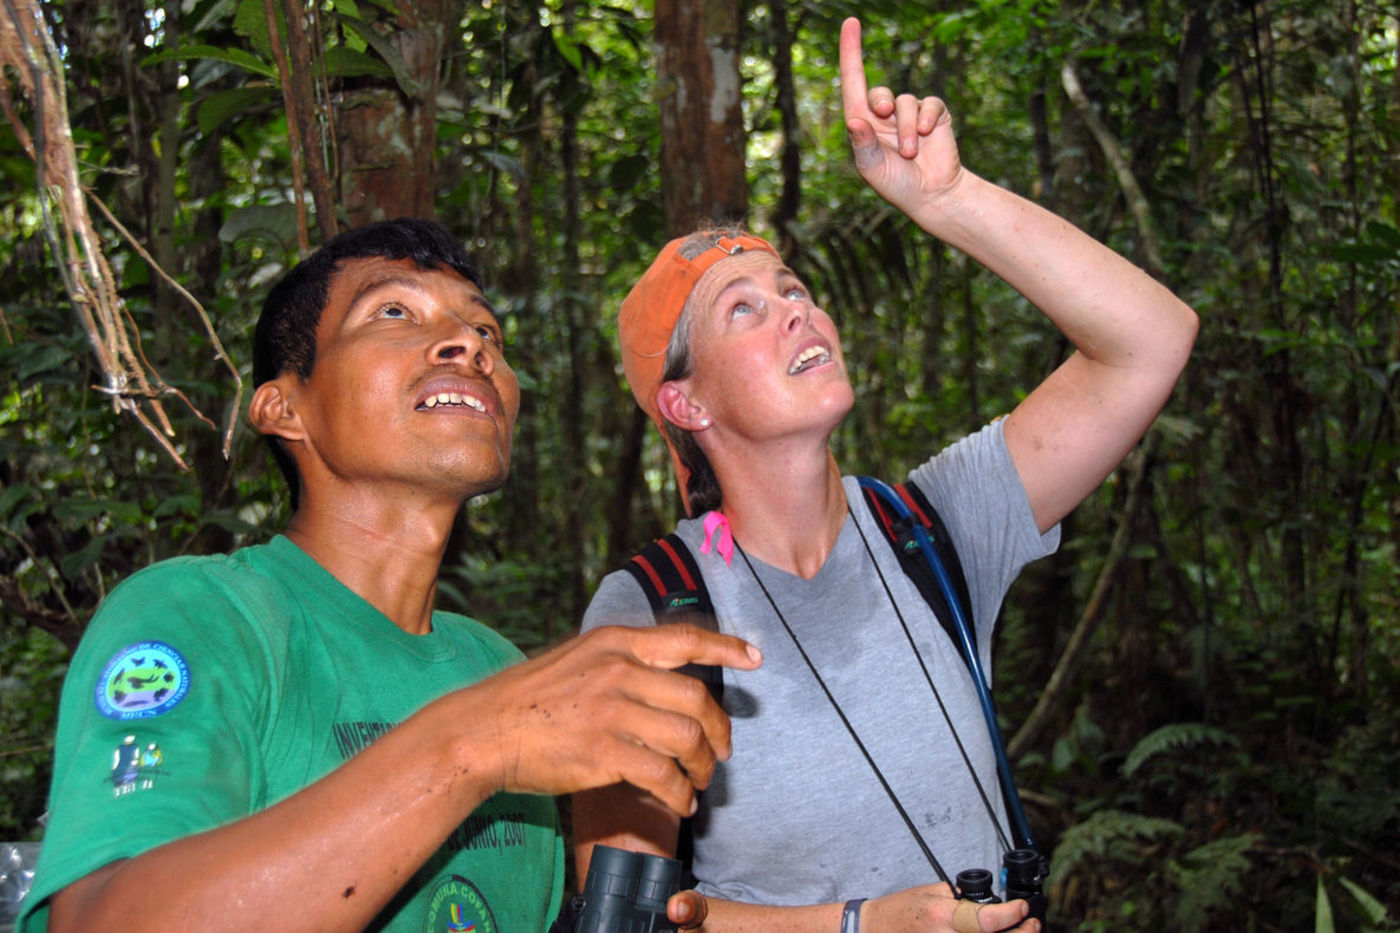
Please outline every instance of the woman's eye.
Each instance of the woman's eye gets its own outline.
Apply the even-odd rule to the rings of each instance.
[[[755,309],[750,304],[741,302],[732,307],[730,313],[730,317],[738,317],[753,313]]]
[[[789,288],[786,293],[786,297],[790,300],[795,301],[805,300],[807,297],[805,290],[800,287],[795,286]]]

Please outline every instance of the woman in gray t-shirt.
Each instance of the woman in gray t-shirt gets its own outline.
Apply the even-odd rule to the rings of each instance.
[[[672,918],[692,924],[705,913],[705,929],[998,930],[1021,920],[1023,902],[979,908],[954,899],[922,852],[929,849],[949,872],[999,866],[998,824],[1005,825],[991,752],[965,666],[869,521],[852,478],[842,476],[827,443],[855,400],[835,325],[769,244],[741,230],[711,230],[669,242],[623,303],[619,319],[622,358],[632,393],[668,438],[690,516],[677,531],[699,559],[720,627],[759,644],[766,658],[760,671],[725,673],[724,705],[733,723],[733,756],[719,767],[695,818],[694,869],[700,893],[672,900]],[[997,607],[1020,566],[1055,547],[1057,522],[1107,477],[1161,409],[1186,361],[1198,326],[1193,311],[1132,264],[1054,215],[966,170],[960,163],[949,114],[941,100],[866,87],[858,21],[844,24],[839,48],[842,95],[857,169],[874,190],[931,234],[969,254],[1016,288],[1055,324],[1078,350],[1003,419],[930,460],[909,476],[945,518],[966,570],[984,668]],[[597,842],[666,854],[675,852],[678,822],[672,813],[626,785],[575,796],[574,819],[580,873]],[[629,575],[605,579],[585,624],[651,624],[650,605]],[[980,774],[992,800],[981,802],[968,770]],[[951,740],[954,732],[966,744],[969,769]],[[936,707],[933,684],[949,709],[946,720]]]

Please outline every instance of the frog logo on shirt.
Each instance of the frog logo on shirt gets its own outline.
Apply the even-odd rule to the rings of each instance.
[[[498,929],[489,906],[477,887],[465,878],[454,874],[442,879],[431,896],[423,929],[425,933],[496,933]]]
[[[127,646],[116,653],[108,662],[98,680],[95,690],[95,702],[100,713],[110,719],[127,720],[153,717],[168,711],[180,703],[187,693],[190,682],[190,673],[184,657],[170,645],[159,641],[146,641]]]

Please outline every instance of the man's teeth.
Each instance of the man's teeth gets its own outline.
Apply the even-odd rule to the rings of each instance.
[[[421,407],[430,409],[441,405],[465,405],[484,413],[486,408],[483,402],[475,397],[454,392],[441,392],[426,398]]]
[[[796,374],[809,366],[829,360],[831,355],[825,348],[814,346],[802,352],[797,358],[789,370],[789,374]]]

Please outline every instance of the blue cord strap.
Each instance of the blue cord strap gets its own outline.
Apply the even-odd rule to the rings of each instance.
[[[932,544],[926,529],[895,491],[878,479],[863,476],[858,478],[860,486],[875,493],[903,520],[909,522],[920,551],[934,576],[952,615],[957,644],[972,677],[987,726],[997,763],[998,772],[1020,847],[1036,848],[1015,784],[1011,766],[1006,754],[1005,743],[999,727],[989,685],[978,654],[970,621],[944,566]]]

